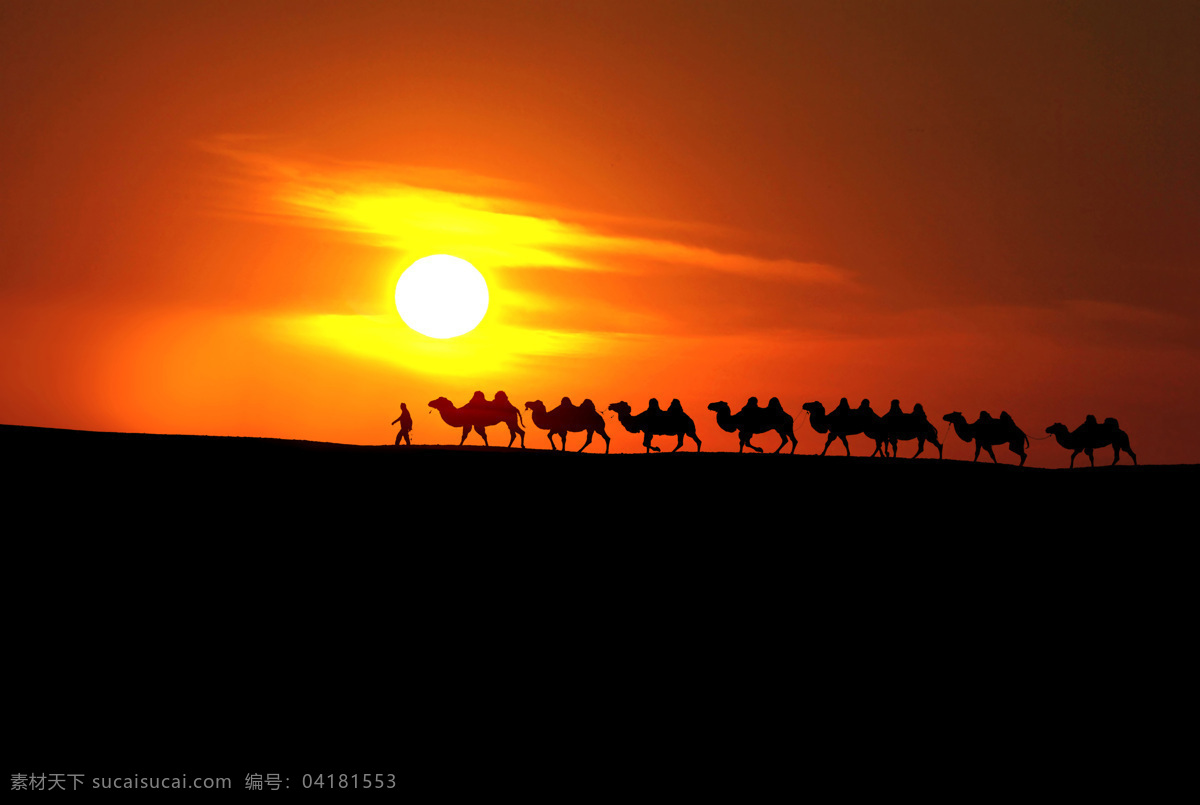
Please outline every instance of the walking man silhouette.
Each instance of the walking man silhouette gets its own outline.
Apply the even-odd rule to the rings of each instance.
[[[413,422],[405,403],[401,403],[402,412],[400,416],[390,424],[395,425],[398,421],[401,427],[399,432],[396,437],[395,446],[399,446],[402,438],[407,446],[411,446],[409,435],[412,429]]]

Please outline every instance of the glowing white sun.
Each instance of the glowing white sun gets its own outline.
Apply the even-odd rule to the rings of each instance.
[[[395,293],[395,303],[400,316],[409,327],[429,337],[445,339],[462,335],[472,330],[482,321],[489,305],[489,292],[485,279],[477,269],[467,261],[450,255],[440,254],[418,259],[404,271],[397,283]]]

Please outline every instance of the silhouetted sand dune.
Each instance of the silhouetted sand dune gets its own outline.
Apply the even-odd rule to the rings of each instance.
[[[506,524],[518,526],[523,536],[553,536],[570,523],[613,528],[612,540],[638,536],[668,525],[673,535],[716,536],[721,527],[781,532],[827,526],[849,534],[910,524],[920,534],[1021,534],[1019,522],[1053,530],[1057,525],[1154,528],[1177,505],[1177,485],[1197,479],[1200,465],[1125,466],[1051,470],[981,462],[719,452],[661,454],[564,454],[548,450],[427,446],[364,446],[259,438],[101,433],[2,426],[0,446],[17,473],[18,505],[44,508],[70,520],[90,523],[96,511],[118,512],[126,528],[180,526],[224,519],[229,534],[254,524],[312,529],[320,523],[338,528],[414,529],[431,517],[449,534],[495,533]]]
[[[648,690],[679,690],[678,720],[718,717],[709,704],[723,687],[742,710],[774,714],[782,691],[817,691],[803,718],[831,728],[892,712],[906,723],[960,718],[964,701],[991,724],[1016,717],[1023,732],[1046,706],[1085,725],[1114,688],[1169,666],[1162,649],[1178,644],[1183,537],[1171,531],[1200,468],[1194,466],[1044,470],[970,462],[722,453],[604,454],[468,447],[364,447],[270,439],[111,434],[0,426],[0,449],[14,472],[6,490],[10,616],[21,632],[10,711],[27,747],[54,746],[55,763],[96,763],[113,722],[147,735],[165,735],[163,763],[185,757],[283,758],[280,769],[300,773],[299,758],[314,758],[306,724],[334,712],[384,712],[402,702],[405,720],[429,690],[504,724],[529,717],[528,705],[557,683],[582,686],[598,707],[637,724]],[[248,715],[273,729],[270,746],[245,725]],[[919,713],[903,714],[904,702],[920,702]],[[520,701],[520,714],[494,709]]]

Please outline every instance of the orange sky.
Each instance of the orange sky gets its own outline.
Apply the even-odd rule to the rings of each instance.
[[[931,414],[1008,410],[1032,438],[1055,420],[1076,427],[1088,413],[1120,419],[1143,463],[1200,463],[1200,5],[1193,2],[491,2],[167,2],[0,0],[0,338],[0,423],[104,430],[265,436],[371,444],[391,443],[401,400],[410,405],[416,443],[458,443],[426,402],[504,389],[514,401],[574,399],[683,402],[708,449],[736,450],[736,436],[717,430],[707,403],[778,396],[796,419],[801,453],[823,447],[799,406],[808,400],[922,403]],[[394,283],[411,260],[437,252],[470,259],[489,280],[492,308],[481,327],[457,340],[435,341],[409,331],[393,308]],[[1030,448],[1031,466],[1065,466],[1070,453],[1045,440]],[[640,439],[612,423],[613,450],[640,451]],[[947,439],[947,458],[971,458],[969,446]],[[545,433],[529,427],[529,446],[546,447]]]

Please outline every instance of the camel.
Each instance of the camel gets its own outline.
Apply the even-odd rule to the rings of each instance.
[[[794,434],[794,422],[792,417],[784,412],[777,398],[772,398],[766,408],[758,408],[756,398],[750,398],[750,402],[735,416],[726,402],[714,402],[708,405],[708,410],[716,411],[717,425],[727,432],[739,432],[739,454],[747,447],[761,454],[763,449],[753,445],[751,441],[751,435],[773,431],[781,435],[781,443],[774,452],[779,453],[790,439],[792,445],[791,454],[795,451],[797,440]]]
[[[938,440],[938,430],[929,422],[922,405],[916,404],[912,413],[904,413],[900,408],[898,400],[893,400],[891,407],[881,418],[887,441],[891,445],[893,457],[897,455],[898,440],[918,439],[918,449],[913,458],[918,456],[923,452],[925,441],[931,441],[939,450],[939,458],[943,458],[943,446]]]
[[[677,399],[673,401],[667,411],[662,411],[655,399],[651,399],[648,410],[633,417],[629,403],[622,401],[610,404],[608,409],[617,413],[619,422],[631,433],[644,432],[643,444],[648,451],[660,452],[659,448],[652,446],[651,442],[654,435],[674,435],[678,437],[678,445],[670,452],[675,452],[682,448],[685,435],[693,439],[697,446],[697,453],[701,448],[701,440],[697,437],[693,420],[683,412],[681,405]]]
[[[883,452],[886,457],[887,441],[881,418],[872,412],[866,399],[858,409],[850,409],[844,397],[838,407],[827,415],[823,404],[818,401],[805,403],[802,407],[810,416],[810,423],[815,431],[822,434],[829,433],[825,447],[820,455],[824,456],[834,439],[841,439],[848,457],[850,452],[846,435],[864,434],[876,442],[876,448],[871,457]]]
[[[593,441],[593,434],[598,432],[605,441],[605,454],[609,452],[610,440],[605,431],[605,423],[602,415],[596,410],[593,402],[586,398],[580,406],[574,406],[568,398],[564,396],[559,406],[549,412],[540,400],[526,402],[524,407],[532,412],[532,420],[537,427],[549,431],[548,436],[552,449],[556,449],[553,436],[557,434],[562,440],[562,450],[566,451],[565,440],[567,432],[587,431],[587,440],[577,452],[581,452]]]
[[[1010,450],[1020,456],[1020,467],[1025,463],[1027,456],[1025,449],[1029,444],[1029,439],[1018,427],[1007,412],[1002,412],[1000,419],[994,419],[985,411],[981,411],[979,418],[975,423],[968,424],[961,412],[954,412],[944,415],[943,420],[952,424],[955,431],[962,440],[968,442],[974,441],[976,446],[974,460],[977,460],[981,449],[986,450],[991,457],[994,463],[998,463],[992,449],[994,445],[1007,444]]]
[[[1058,443],[1063,447],[1072,450],[1070,467],[1073,468],[1074,460],[1080,452],[1085,452],[1089,459],[1090,465],[1094,467],[1093,449],[1112,445],[1114,453],[1113,465],[1118,463],[1121,449],[1129,454],[1136,467],[1137,463],[1136,456],[1131,449],[1127,434],[1120,428],[1116,418],[1107,418],[1101,425],[1093,415],[1088,415],[1083,425],[1071,432],[1061,423],[1055,423],[1046,429],[1046,433],[1054,435]]]
[[[462,427],[461,447],[472,428],[483,438],[484,444],[489,445],[484,428],[502,423],[506,424],[510,431],[509,448],[519,434],[521,438],[521,447],[524,448],[524,432],[518,424],[521,420],[519,411],[509,404],[499,405],[494,401],[457,408],[445,397],[440,397],[427,404],[438,411],[445,422],[452,427]]]

